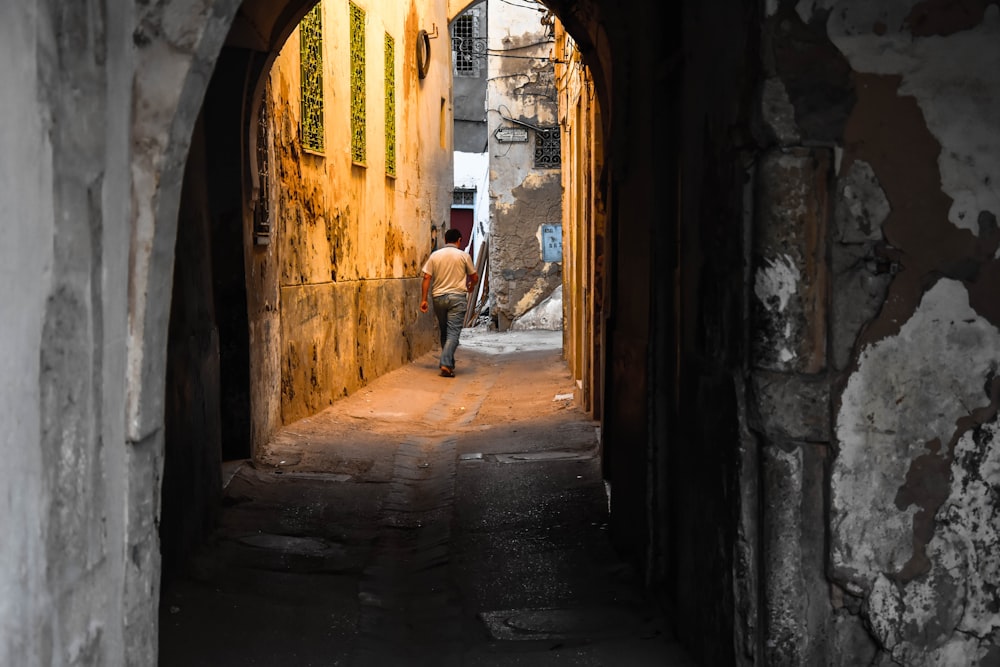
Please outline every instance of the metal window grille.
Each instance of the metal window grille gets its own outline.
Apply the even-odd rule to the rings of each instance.
[[[560,129],[557,125],[551,127],[541,127],[535,129],[535,139],[534,166],[537,168],[561,168],[560,133]]]
[[[396,177],[396,112],[395,69],[395,45],[394,38],[386,32],[385,39],[385,127],[386,173],[390,176]]]
[[[479,77],[482,61],[486,46],[485,41],[480,38],[479,15],[479,9],[472,9],[456,18],[452,25],[452,40],[454,71],[454,76],[465,77]]]
[[[458,206],[472,206],[475,202],[476,189],[455,189],[453,193],[453,205]]]
[[[351,119],[352,141],[352,161],[358,164],[365,164],[367,158],[366,149],[366,108],[365,85],[365,11],[351,1],[350,6],[350,48],[351,70]]]
[[[321,153],[324,149],[323,65],[322,54],[322,10],[320,2],[303,18],[299,26],[300,50],[301,143],[305,149]]]
[[[270,122],[268,105],[271,98],[269,81],[266,81],[258,114],[257,141],[256,151],[258,174],[258,191],[254,211],[254,228],[255,244],[264,245],[270,242],[271,225],[270,220],[269,193],[269,146]]]

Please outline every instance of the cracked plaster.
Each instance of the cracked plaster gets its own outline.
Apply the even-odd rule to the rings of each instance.
[[[996,501],[994,497],[998,467],[995,447],[973,456],[970,433],[961,434],[952,460],[947,501],[937,511],[935,528],[924,553],[931,570],[902,585],[898,576],[915,555],[917,504],[935,493],[924,487],[904,506],[899,496],[919,456],[948,460],[947,444],[959,437],[959,420],[990,404],[983,387],[1000,364],[1000,331],[970,308],[963,283],[943,278],[926,293],[918,308],[897,334],[862,349],[857,371],[849,378],[835,422],[839,449],[831,475],[832,559],[835,574],[855,595],[869,591],[868,612],[870,622],[883,645],[893,649],[911,665],[970,664],[973,649],[961,634],[997,625],[996,612],[988,612],[998,573]],[[960,662],[938,662],[957,652],[964,656]],[[927,378],[935,378],[936,392],[928,389]],[[934,652],[913,662],[926,649]]]
[[[1000,8],[991,5],[979,26],[946,36],[915,37],[905,25],[914,3],[897,1],[870,5],[841,2],[832,6],[828,27],[829,37],[857,72],[903,76],[898,94],[915,98],[926,120],[928,129],[943,147],[938,158],[942,191],[953,199],[948,218],[955,226],[978,234],[978,217],[981,211],[1000,213],[1000,96],[984,93],[1000,88]]]
[[[995,644],[1000,625],[1000,599],[997,592],[1000,581],[1000,512],[996,505],[996,496],[1000,487],[1000,449],[996,445],[1000,436],[1000,424],[994,421],[962,436],[957,443],[951,467],[952,481],[949,497],[935,515],[939,529],[926,548],[933,565],[926,575],[904,585],[896,584],[883,574],[876,578],[869,604],[872,625],[881,643],[890,650],[894,658],[910,666],[979,664]],[[922,643],[911,641],[914,636],[924,639]]]

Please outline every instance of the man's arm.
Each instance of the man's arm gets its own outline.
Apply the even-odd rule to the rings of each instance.
[[[420,311],[425,313],[428,312],[428,293],[431,281],[431,275],[427,273],[423,273]]]

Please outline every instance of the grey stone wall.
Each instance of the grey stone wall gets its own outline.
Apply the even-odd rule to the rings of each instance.
[[[761,102],[764,138],[773,148],[759,161],[753,264],[753,371],[751,425],[764,443],[764,646],[768,665],[830,664],[989,665],[1000,659],[1000,620],[996,592],[1000,579],[1000,500],[995,493],[1000,477],[994,464],[1000,342],[995,296],[997,285],[996,178],[1000,96],[1000,9],[980,3],[900,3],[878,8],[862,1],[769,6],[764,35],[765,80]]]

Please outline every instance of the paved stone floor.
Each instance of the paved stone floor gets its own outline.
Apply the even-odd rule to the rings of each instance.
[[[457,378],[439,378],[433,353],[383,377],[320,414],[285,428],[258,463],[231,462],[226,465],[224,507],[218,529],[183,577],[166,583],[161,598],[160,665],[184,667],[244,665],[377,667],[524,666],[694,666],[671,638],[667,620],[644,596],[632,569],[618,559],[606,540],[607,494],[600,472],[597,426],[573,405],[575,386],[561,358],[559,331],[492,334],[467,329],[458,356]]]

